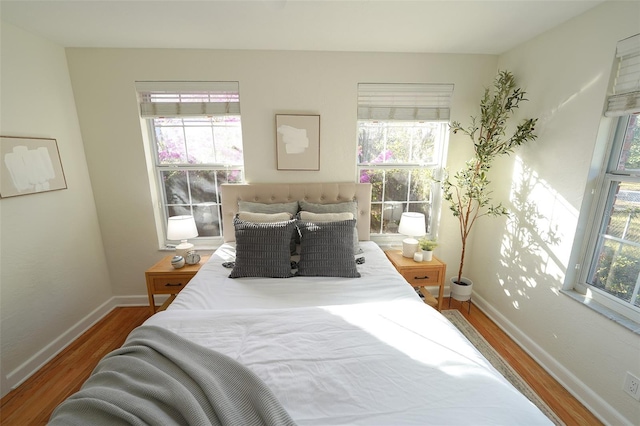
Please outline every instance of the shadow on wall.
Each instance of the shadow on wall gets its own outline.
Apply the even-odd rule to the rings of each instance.
[[[563,241],[572,244],[572,236],[563,234],[563,229],[573,229],[577,216],[575,209],[567,202],[517,156],[512,181],[510,215],[506,224],[506,229],[501,246],[500,268],[497,274],[498,281],[515,309],[520,309],[521,301],[531,298],[531,294],[543,283],[559,283],[558,287],[547,287],[557,296],[566,272],[567,260],[563,259],[570,250],[563,250]],[[571,227],[564,226],[571,222]]]

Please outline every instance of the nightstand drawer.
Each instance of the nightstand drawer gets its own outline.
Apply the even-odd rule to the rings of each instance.
[[[414,287],[427,286],[436,286],[440,284],[441,279],[440,274],[440,270],[433,268],[417,269],[413,268],[408,270],[401,271],[401,275]]]
[[[152,281],[153,289],[154,294],[172,294],[177,293],[184,288],[185,285],[190,281],[191,277],[177,277],[154,277]]]

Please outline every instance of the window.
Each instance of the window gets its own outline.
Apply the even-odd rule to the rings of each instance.
[[[219,188],[222,183],[239,183],[243,181],[243,152],[238,82],[139,82],[135,85],[138,92],[141,116],[148,124],[150,148],[156,174],[156,184],[160,209],[158,220],[162,222],[163,236],[166,244],[166,226],[168,217],[180,215],[194,215],[200,242],[218,239],[222,236],[222,224],[220,206]]]
[[[591,290],[611,298],[625,307],[640,310],[640,133],[640,118],[638,114],[620,117],[608,166],[599,189],[600,201],[592,231],[593,248],[590,252],[589,267],[586,272],[585,282]]]
[[[607,154],[606,163],[599,179],[599,186],[595,192],[593,221],[589,224],[590,230],[582,274],[576,289],[583,293],[589,291],[593,299],[621,314],[636,321],[640,320],[640,50],[640,34],[620,42],[617,49],[618,67],[613,93],[608,99],[606,115],[614,117],[617,122]]]
[[[384,234],[396,234],[401,214],[406,211],[424,213],[427,221],[427,234],[434,239],[436,233],[439,207],[441,199],[439,186],[434,180],[445,161],[448,133],[449,105],[454,85],[422,84],[358,84],[358,170],[360,183],[372,183],[371,222],[371,233],[380,237]]]

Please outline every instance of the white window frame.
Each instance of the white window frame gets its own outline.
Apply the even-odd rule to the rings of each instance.
[[[417,201],[409,200],[409,193],[404,201],[397,201],[402,206],[402,211],[409,211],[409,204],[429,204],[430,208],[427,238],[437,239],[442,201],[442,193],[440,185],[437,181],[442,175],[447,156],[449,134],[448,125],[450,114],[450,104],[453,91],[453,84],[404,84],[386,83],[382,84],[360,83],[358,87],[358,130],[362,122],[417,123],[434,123],[441,127],[432,162],[426,163],[393,162],[389,163],[357,163],[358,182],[363,170],[391,170],[432,169],[433,181],[430,188],[431,200]],[[371,239],[382,245],[398,244],[406,236],[396,233],[377,233],[372,230]],[[381,204],[383,209],[386,203],[384,199],[377,201],[372,201],[372,205]],[[385,196],[384,179],[382,193]]]
[[[614,130],[610,132],[608,148],[603,160],[600,175],[594,188],[586,196],[592,199],[591,211],[586,227],[585,246],[580,260],[576,267],[579,271],[577,282],[574,286],[574,290],[585,296],[588,302],[596,302],[607,309],[632,321],[640,324],[640,309],[633,306],[598,288],[591,286],[588,282],[592,269],[596,266],[595,254],[599,249],[599,237],[605,227],[604,220],[608,215],[608,209],[612,202],[611,186],[613,182],[640,182],[640,176],[629,173],[627,174],[615,172],[615,165],[619,158],[622,147],[622,141],[629,117],[624,116],[612,120]]]
[[[179,242],[166,239],[167,225],[171,203],[167,203],[167,196],[163,182],[163,172],[172,171],[204,171],[223,172],[233,170],[240,170],[240,183],[244,182],[244,164],[218,163],[194,164],[160,164],[159,159],[158,148],[155,136],[154,118],[173,118],[187,120],[196,117],[209,117],[227,115],[240,117],[239,82],[136,82],[142,125],[146,132],[144,139],[147,152],[152,199],[156,208],[154,210],[159,245],[160,249],[171,249]],[[199,207],[215,209],[214,215],[218,216],[219,236],[199,236],[189,240],[198,249],[213,249],[222,244],[222,220],[220,200],[194,204],[190,195],[188,207],[192,215],[194,207]],[[235,98],[228,102],[185,101],[181,99],[183,94],[189,94],[207,92],[214,98],[216,93],[235,93]],[[160,98],[165,97],[161,92],[166,92],[166,99],[159,102],[153,102],[149,93],[161,93]],[[217,126],[211,121],[211,129]],[[216,188],[220,188],[216,177]]]
[[[635,171],[619,171],[617,166],[623,147],[624,138],[631,114],[640,114],[640,33],[621,41],[617,45],[616,74],[611,95],[607,98],[607,109],[602,120],[592,163],[590,179],[591,184],[587,187],[578,224],[578,230],[570,263],[574,267],[567,272],[563,292],[595,310],[634,331],[640,332],[640,308],[633,306],[633,299],[628,303],[588,283],[592,270],[597,266],[596,253],[599,249],[600,236],[606,228],[604,222],[614,197],[611,190],[613,182],[640,182],[640,174]],[[639,283],[635,282],[637,291]]]

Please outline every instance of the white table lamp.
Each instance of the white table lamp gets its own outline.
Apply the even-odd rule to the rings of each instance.
[[[180,244],[176,246],[176,255],[186,257],[187,252],[193,249],[194,245],[188,242],[187,239],[197,237],[198,233],[194,217],[190,215],[182,215],[178,216],[169,217],[167,229],[167,240],[181,240]]]
[[[414,237],[419,237],[426,234],[426,223],[424,214],[415,212],[404,212],[401,217],[398,229],[398,233],[405,235],[410,238],[403,239],[403,245],[402,254],[404,257],[413,258],[414,254],[418,248],[418,240]]]

